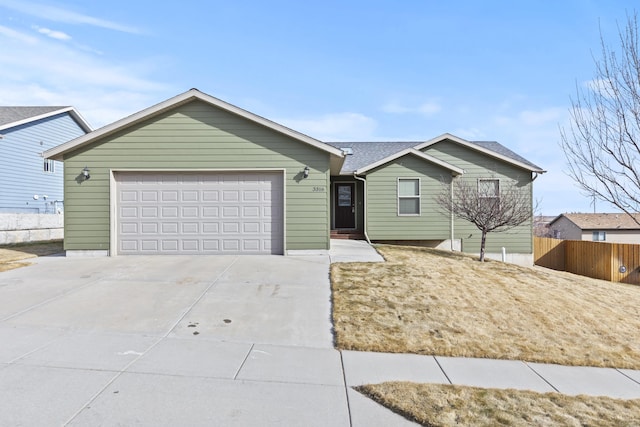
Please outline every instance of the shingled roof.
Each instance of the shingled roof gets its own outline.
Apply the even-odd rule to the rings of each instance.
[[[562,217],[566,218],[577,226],[583,230],[597,230],[640,229],[640,226],[636,223],[632,217],[624,213],[565,213],[556,217],[550,224],[552,224]],[[634,217],[640,221],[640,214],[635,214]]]
[[[341,149],[350,149],[352,154],[347,155],[341,170],[342,175],[350,174],[365,167],[398,153],[403,150],[421,145],[424,141],[388,141],[386,142],[328,142],[328,144]],[[533,169],[541,170],[541,168],[497,142],[493,141],[467,141],[472,144],[476,145],[484,149],[515,161],[529,166]]]
[[[41,106],[7,106],[5,107],[0,107],[0,126],[9,124],[45,114],[66,108],[68,108],[63,106],[53,106],[49,107]]]
[[[92,130],[88,123],[84,120],[74,108],[69,106],[0,106],[0,130],[6,129],[10,128],[58,114],[67,113],[71,114],[78,124],[88,133]]]

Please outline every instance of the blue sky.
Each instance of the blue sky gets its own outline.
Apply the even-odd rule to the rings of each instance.
[[[567,124],[571,96],[594,76],[593,55],[599,55],[600,27],[606,40],[616,47],[617,25],[623,25],[635,2],[610,0],[466,1],[405,0],[401,1],[356,0],[311,2],[291,1],[198,1],[168,2],[143,0],[96,2],[56,0],[0,0],[0,105],[74,105],[93,127],[100,127],[194,87],[209,94],[325,141],[354,140],[427,140],[446,132],[471,140],[496,140],[549,171],[535,181],[535,198],[541,201],[540,214],[555,215],[564,212],[593,212],[593,206],[565,174],[565,157],[559,146],[559,127]],[[614,211],[610,206],[597,202],[597,212]]]

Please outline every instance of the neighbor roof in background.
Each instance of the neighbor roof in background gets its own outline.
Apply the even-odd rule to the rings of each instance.
[[[627,229],[640,229],[640,226],[636,223],[632,217],[624,213],[565,213],[556,217],[550,224],[552,224],[562,217],[566,218],[583,230],[604,230]],[[640,221],[640,214],[635,214],[634,217]]]
[[[67,106],[0,106],[0,130],[4,130],[60,114],[69,113],[80,126],[87,132],[91,132],[91,127],[73,107]]]

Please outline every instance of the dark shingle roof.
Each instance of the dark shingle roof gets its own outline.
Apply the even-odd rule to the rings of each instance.
[[[339,149],[351,148],[353,154],[347,155],[340,174],[350,174],[357,170],[365,167],[408,148],[412,148],[422,144],[422,142],[410,141],[391,141],[389,142],[329,142],[327,143]],[[497,142],[493,141],[468,141],[484,149],[537,169],[541,168]]]
[[[353,153],[346,156],[341,173],[348,174],[392,155],[402,150],[416,146],[420,142],[329,142],[327,143],[339,149],[351,148]]]
[[[541,169],[540,167],[531,162],[499,143],[494,141],[468,141],[470,142],[484,148],[502,155],[517,161],[528,165],[534,168]]]
[[[69,107],[59,106],[7,106],[5,107],[0,107],[0,126],[4,126],[16,122],[18,122],[46,114],[59,110],[64,109]]]

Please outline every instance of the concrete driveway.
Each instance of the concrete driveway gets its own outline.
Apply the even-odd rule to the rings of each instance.
[[[71,258],[58,257],[40,258],[35,265],[0,274],[0,425],[141,425],[166,426],[235,425],[339,426],[362,425],[413,425],[346,387],[341,354],[333,349],[330,318],[329,255],[310,256],[242,256]]]

